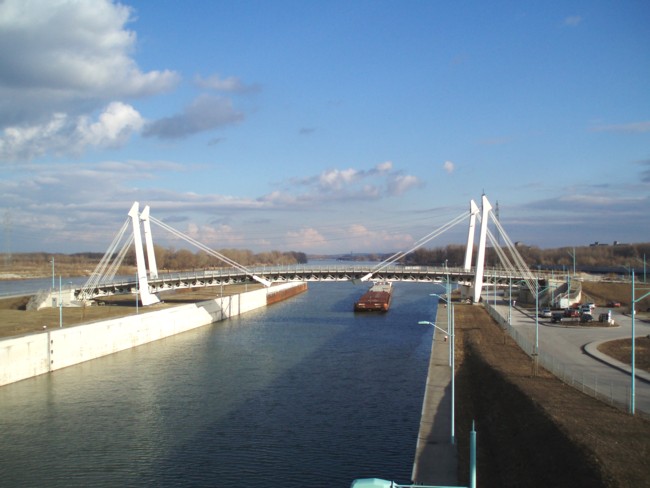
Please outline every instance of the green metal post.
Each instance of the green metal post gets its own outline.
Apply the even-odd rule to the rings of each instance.
[[[470,488],[476,488],[476,466],[477,462],[476,455],[476,445],[477,437],[475,429],[474,420],[472,424],[472,429],[470,433]]]
[[[138,303],[139,295],[139,282],[137,272],[136,274],[136,291],[135,298],[136,310],[136,314],[140,313],[139,312],[139,301]]]
[[[61,283],[61,276],[59,276],[59,318],[60,328],[62,328],[62,302]]]
[[[635,293],[635,275],[633,270],[631,274],[632,296],[631,304],[632,308],[631,315],[632,320],[631,337],[631,389],[630,408],[630,412],[633,416],[635,413],[635,310],[636,306]]]
[[[455,317],[453,303],[450,302],[451,312],[450,336],[451,364],[451,444],[455,445],[455,348]]]
[[[510,277],[509,280],[509,305],[508,320],[508,324],[512,326],[512,277]]]

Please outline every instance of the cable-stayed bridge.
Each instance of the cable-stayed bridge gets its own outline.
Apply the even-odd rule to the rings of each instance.
[[[538,282],[541,278],[532,274],[493,212],[487,197],[483,194],[480,209],[472,199],[469,209],[415,242],[411,248],[396,253],[378,264],[364,266],[349,264],[319,266],[309,265],[246,267],[186,235],[152,216],[147,205],[140,213],[138,201],[131,207],[127,219],[109,247],[101,261],[84,286],[73,291],[73,299],[79,304],[99,297],[117,294],[138,293],[144,306],[159,302],[158,293],[168,290],[256,282],[268,287],[277,282],[302,281],[352,281],[357,282],[380,281],[442,282],[447,280],[461,284],[467,291],[466,295],[474,303],[478,303],[483,288],[487,282],[497,283],[524,282],[532,293],[539,289]],[[221,261],[224,267],[216,270],[193,271],[160,275],[157,268],[151,227],[152,223]],[[427,244],[450,229],[465,222],[468,227],[464,266],[456,268],[421,266],[403,266],[399,263],[405,256]],[[136,250],[137,276],[132,280],[115,280],[116,274],[132,244]],[[496,269],[485,270],[485,250],[488,239],[496,252],[501,266]],[[477,222],[480,226],[478,247],[474,244]],[[495,237],[488,227],[489,222],[493,223],[499,238]]]

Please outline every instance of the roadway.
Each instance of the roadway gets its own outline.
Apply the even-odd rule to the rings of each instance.
[[[631,388],[631,367],[597,351],[597,345],[602,342],[631,337],[631,317],[612,309],[612,314],[616,327],[581,326],[576,324],[554,324],[548,319],[538,317],[538,343],[541,364],[557,375],[576,384],[581,383],[590,389],[596,389],[603,396],[612,397],[628,405]],[[525,309],[518,306],[512,308],[512,327],[534,344],[536,324],[535,317],[535,309]],[[650,374],[636,367],[635,398],[635,410],[650,414]],[[650,335],[650,323],[635,319],[636,337]],[[507,300],[497,300],[496,307],[500,315],[507,319],[509,305]],[[596,308],[593,313],[594,317],[607,312],[608,308]]]

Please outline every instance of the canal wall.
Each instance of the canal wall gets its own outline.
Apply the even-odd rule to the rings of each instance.
[[[300,282],[282,284],[266,288],[200,302],[67,328],[55,329],[25,336],[0,340],[0,386],[18,381],[151,342],[248,312],[306,291],[308,284]]]

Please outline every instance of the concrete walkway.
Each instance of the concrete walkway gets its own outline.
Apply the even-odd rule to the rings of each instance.
[[[434,330],[433,341],[428,373],[412,476],[413,483],[428,485],[439,485],[450,486],[457,485],[457,454],[456,447],[451,441],[451,369],[449,359],[450,349],[450,341],[442,332]],[[442,329],[447,329],[447,317],[446,308],[440,305],[435,323]]]

